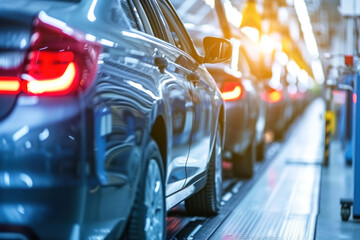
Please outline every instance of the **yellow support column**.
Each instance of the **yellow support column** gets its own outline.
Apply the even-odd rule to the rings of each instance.
[[[329,154],[330,149],[330,145],[331,139],[333,135],[335,132],[336,121],[335,120],[335,115],[334,111],[327,110],[325,114],[325,138],[324,151],[324,155],[323,162],[324,166],[328,166],[329,162],[330,152]]]

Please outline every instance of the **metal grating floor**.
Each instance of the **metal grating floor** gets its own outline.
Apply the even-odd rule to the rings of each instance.
[[[220,227],[216,230],[210,239],[222,239],[226,240],[247,239],[302,239],[314,239],[319,200],[321,167],[318,162],[322,159],[321,152],[323,140],[323,129],[322,120],[320,116],[324,109],[322,100],[317,100],[310,106],[302,117],[301,122],[289,138],[285,145],[272,164],[251,190]]]

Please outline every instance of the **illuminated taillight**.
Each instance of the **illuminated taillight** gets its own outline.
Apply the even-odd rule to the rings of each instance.
[[[86,39],[85,35],[69,27],[64,23],[52,18],[41,12],[34,22],[34,29],[31,38],[31,45],[28,51],[24,69],[21,78],[21,90],[31,95],[64,95],[74,93],[78,90],[90,85],[96,72],[97,60],[102,47],[97,43]]]
[[[353,99],[353,103],[356,104],[357,102],[357,94],[355,93],[354,92],[352,96]]]
[[[282,100],[283,95],[282,92],[274,89],[269,91],[268,91],[264,93],[263,94],[263,99],[268,102],[271,103],[276,103]]]
[[[243,91],[241,86],[239,82],[233,81],[225,81],[222,85],[221,90],[221,94],[224,101],[231,101],[239,99],[242,97]]]
[[[0,79],[0,94],[16,94],[20,92],[20,78],[16,77],[7,77],[1,76]]]
[[[34,82],[34,80],[27,83],[26,91],[29,93],[34,94],[53,93],[53,94],[57,93],[58,94],[63,93],[65,94],[70,92],[76,88],[78,84],[78,81],[75,81],[76,77],[76,66],[74,62],[70,62],[64,71],[61,76],[55,78],[51,78],[43,80],[36,79]]]

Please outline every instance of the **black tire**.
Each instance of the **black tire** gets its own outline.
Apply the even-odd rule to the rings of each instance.
[[[234,176],[240,178],[249,179],[253,176],[254,172],[254,160],[255,156],[253,147],[254,147],[253,143],[251,143],[244,155],[241,155],[233,153],[232,158],[232,164],[233,164],[232,168]]]
[[[207,180],[206,184],[203,189],[196,193],[185,201],[185,206],[188,213],[192,215],[211,216],[216,214],[219,212],[221,200],[222,192],[222,146],[221,141],[220,130],[218,129],[216,134],[216,138],[212,152],[207,173]]]
[[[264,160],[265,156],[265,141],[263,140],[262,139],[260,143],[256,145],[256,159],[258,162],[262,162]]]
[[[350,216],[351,211],[350,207],[346,207],[342,206],[341,209],[341,215],[342,221],[348,221]]]
[[[158,237],[155,239],[166,239],[166,214],[165,199],[164,176],[164,170],[163,163],[159,148],[156,142],[151,138],[145,150],[144,156],[146,157],[146,167],[140,179],[133,207],[128,223],[124,238],[129,240],[148,239],[149,231],[159,226]],[[148,188],[151,184],[148,177],[148,173],[153,176],[158,176],[156,168],[156,164],[161,176],[155,179],[156,184],[160,184],[161,185],[158,191],[162,191],[162,197],[156,198],[156,203],[154,199],[150,205],[153,209],[146,205],[146,197],[147,189],[154,189],[152,188]],[[150,220],[154,218],[149,218],[150,225],[145,226],[147,217],[150,213],[151,216],[158,216],[159,224],[154,227],[154,223]],[[153,205],[162,207],[162,209],[151,211],[155,209]],[[160,228],[162,222],[162,230]],[[155,172],[155,174],[151,173]]]

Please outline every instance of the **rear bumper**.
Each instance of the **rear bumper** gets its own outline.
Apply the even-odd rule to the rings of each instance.
[[[255,129],[249,129],[246,127],[250,125],[254,127],[256,123],[253,124],[249,124],[250,118],[248,115],[244,117],[244,112],[245,104],[241,101],[225,102],[226,116],[226,123],[225,146],[225,151],[229,151],[233,153],[239,154],[243,154],[246,150],[250,144],[255,134]],[[245,113],[249,114],[249,111]]]
[[[0,239],[11,239],[10,236],[21,236],[25,239],[102,239],[108,237],[116,239],[123,230],[125,226],[128,214],[128,209],[131,209],[129,198],[129,188],[125,187],[116,189],[119,202],[107,202],[107,206],[104,206],[104,191],[99,190],[93,194],[93,189],[86,189],[86,187],[69,187],[46,188],[36,189],[0,189],[0,197],[1,203],[0,208]],[[117,218],[109,219],[109,208],[116,214]]]
[[[84,195],[80,188],[74,187],[58,187],[56,188],[32,189],[6,189],[2,188],[0,191],[1,201],[0,209],[0,239],[4,239],[1,236],[10,233],[17,234],[21,234],[25,236],[29,239],[68,239],[76,234],[76,223],[80,221],[81,203]]]
[[[16,106],[6,118],[0,121],[0,239],[22,238],[29,239],[103,239],[114,234],[115,238],[122,232],[131,209],[135,194],[130,181],[124,181],[121,185],[111,186],[101,186],[96,173],[93,154],[94,148],[93,125],[87,126],[83,112],[76,97],[60,98],[42,98],[23,96],[18,99]]]
[[[82,160],[81,151],[82,147],[81,134],[81,112],[75,97],[61,98],[42,98],[26,96],[20,96],[15,107],[7,117],[0,122],[0,239],[15,236],[20,234],[30,238],[53,239],[68,238],[73,230],[73,223],[78,222],[80,205],[84,189],[85,164]]]
[[[33,188],[78,185],[83,178],[84,174],[83,170],[85,163],[82,156],[83,142],[81,116],[81,112],[75,98],[61,98],[61,102],[57,98],[41,99],[27,96],[19,98],[15,107],[11,113],[4,120],[0,121],[0,188]]]

